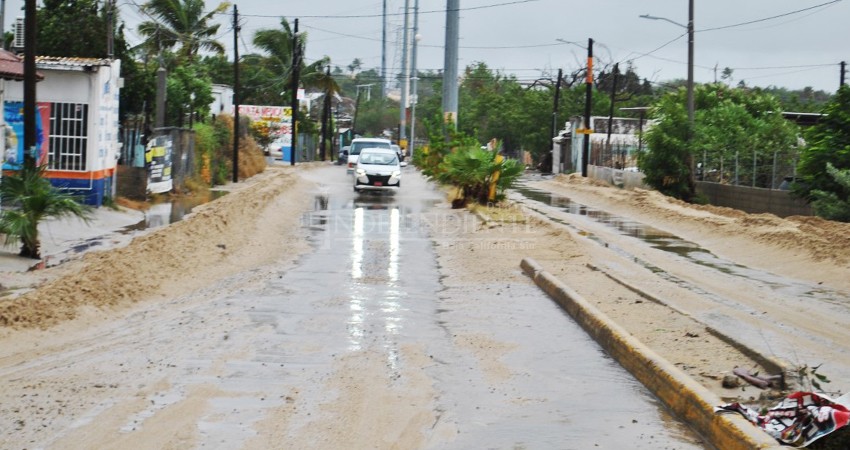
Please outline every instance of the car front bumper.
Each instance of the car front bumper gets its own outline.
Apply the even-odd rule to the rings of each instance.
[[[365,174],[367,175],[355,176],[354,188],[357,190],[397,190],[400,186],[400,177],[391,175]]]

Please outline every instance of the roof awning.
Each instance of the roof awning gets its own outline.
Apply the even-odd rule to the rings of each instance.
[[[9,51],[0,48],[0,78],[7,80],[22,81],[24,80],[24,66],[22,58]],[[43,80],[44,78],[43,74],[36,72],[35,76],[37,81]]]

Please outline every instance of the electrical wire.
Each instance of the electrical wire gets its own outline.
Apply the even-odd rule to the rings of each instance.
[[[337,15],[296,15],[300,18],[323,19],[347,19],[384,17],[384,14],[377,14]],[[516,0],[507,2],[464,8],[458,8],[457,11],[468,11],[486,9],[505,6],[509,6],[528,3],[537,2],[541,0]],[[419,15],[426,14],[446,13],[450,10],[445,9],[439,10],[429,10],[419,11]],[[245,14],[246,17],[271,18],[284,16],[278,15]],[[405,14],[403,13],[387,13],[386,16],[402,16]]]
[[[730,25],[708,28],[707,29],[695,30],[695,32],[704,32],[722,30],[762,22],[795,14],[823,7],[830,6],[844,0],[833,0],[828,2],[797,10],[777,15],[760,19],[753,20]]]

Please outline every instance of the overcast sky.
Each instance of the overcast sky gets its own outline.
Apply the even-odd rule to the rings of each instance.
[[[639,76],[658,83],[687,76],[687,0],[460,0],[460,68],[480,60],[494,69],[513,74],[521,80],[533,80],[561,69],[568,73],[585,65],[587,38],[593,38],[597,67],[619,61],[621,67],[631,60]],[[724,67],[732,67],[734,84],[743,79],[749,85],[800,89],[808,86],[834,93],[839,84],[840,61],[850,61],[850,0],[695,0],[695,81],[708,83],[721,75]],[[382,0],[242,0],[236,2],[241,19],[240,53],[252,51],[251,41],[257,29],[278,28],[281,16],[291,21],[298,17],[300,30],[308,32],[307,60],[329,56],[333,64],[344,68],[359,57],[365,68],[381,68]],[[418,67],[423,70],[443,69],[446,0],[419,0],[419,42]],[[411,29],[415,0],[387,0],[387,63],[389,75],[401,72],[401,35],[405,2],[409,2]],[[142,19],[135,5],[145,0],[117,0],[122,19],[127,23],[129,41],[138,42],[135,27]],[[223,15],[220,40],[233,56],[232,17]],[[21,13],[22,0],[6,0],[6,31]],[[683,26],[665,21],[640,18],[644,14],[666,18]],[[576,41],[578,45],[561,43],[557,40]],[[219,3],[207,0],[210,9]]]

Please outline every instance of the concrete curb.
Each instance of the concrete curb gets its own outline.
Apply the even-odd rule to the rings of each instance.
[[[715,414],[714,407],[722,404],[720,399],[632,336],[584,299],[580,295],[547,272],[534,259],[524,258],[519,266],[545,292],[573,317],[575,321],[615,359],[681,419],[686,422],[716,448],[724,450],[777,449],[782,447],[775,440],[737,414]]]

